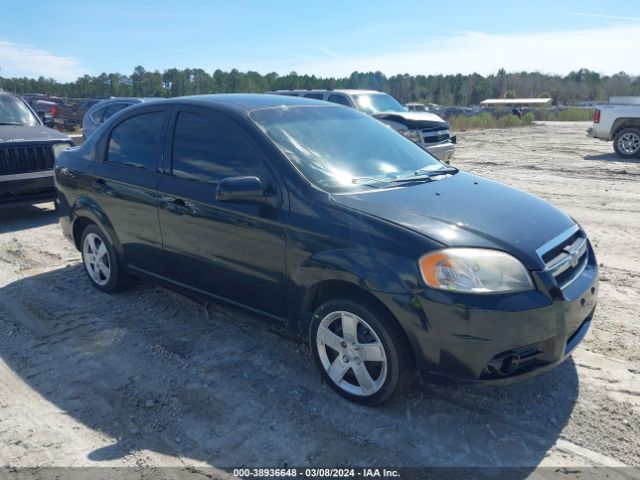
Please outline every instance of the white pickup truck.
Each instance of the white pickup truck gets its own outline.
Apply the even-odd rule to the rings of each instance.
[[[593,114],[593,126],[587,130],[587,136],[613,142],[614,150],[622,158],[640,158],[640,97],[610,97],[609,103],[598,105]]]

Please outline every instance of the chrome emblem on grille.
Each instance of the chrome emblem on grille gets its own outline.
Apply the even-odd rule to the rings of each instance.
[[[575,248],[571,249],[571,248],[572,247],[568,246],[563,249],[563,250],[570,258],[569,262],[572,268],[574,268],[578,265],[580,257],[580,248]]]

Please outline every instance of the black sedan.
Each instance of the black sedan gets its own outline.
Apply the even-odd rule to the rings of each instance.
[[[262,95],[213,95],[188,97],[136,105],[114,115],[83,146],[62,152],[55,165],[62,230],[80,250],[89,279],[98,290],[113,292],[125,286],[130,276],[143,277],[200,297],[211,298],[258,313],[309,339],[314,361],[331,387],[350,400],[370,405],[382,403],[411,384],[417,371],[424,381],[471,382],[509,382],[545,371],[564,361],[589,329],[597,298],[597,263],[585,232],[572,218],[543,200],[513,188],[442,164],[409,140],[378,121],[351,109],[303,98]]]

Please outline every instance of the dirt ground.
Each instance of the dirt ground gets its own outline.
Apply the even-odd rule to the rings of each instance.
[[[62,236],[51,204],[0,212],[0,466],[33,467],[100,466],[133,466],[163,477],[162,467],[173,466],[190,473],[209,466],[228,476],[232,467],[385,465],[404,466],[518,466],[530,471],[537,467],[640,466],[640,327],[637,310],[640,300],[640,161],[625,162],[613,157],[611,144],[585,138],[586,123],[542,123],[525,128],[460,132],[453,165],[527,190],[558,205],[580,222],[592,239],[601,268],[600,302],[590,331],[571,359],[550,373],[509,387],[421,387],[383,408],[363,408],[344,401],[321,382],[305,345],[277,334],[271,327],[244,313],[214,305],[207,308],[180,295],[145,282],[124,293],[110,296],[92,289],[80,265],[78,252]]]

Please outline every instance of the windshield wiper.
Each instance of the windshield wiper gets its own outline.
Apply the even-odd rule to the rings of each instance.
[[[426,175],[430,177],[448,174],[456,174],[459,170],[454,167],[446,167],[446,168],[434,170],[421,169],[413,172],[413,175]]]
[[[0,122],[0,125],[12,125],[19,126],[24,125],[23,123],[9,122]]]

